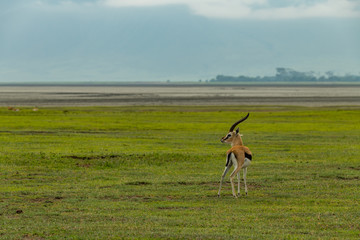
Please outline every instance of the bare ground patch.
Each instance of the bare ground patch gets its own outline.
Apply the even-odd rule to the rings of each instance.
[[[360,106],[360,85],[290,85],[246,85],[242,86],[226,85],[217,86],[207,85],[150,85],[135,86],[137,85],[110,86],[39,86],[7,86],[0,88],[0,106],[36,106],[40,107],[51,106],[153,106],[161,105],[163,106],[182,105],[187,106],[192,105],[203,106],[214,105],[212,106],[227,105],[281,105],[304,106],[342,106],[349,105]]]

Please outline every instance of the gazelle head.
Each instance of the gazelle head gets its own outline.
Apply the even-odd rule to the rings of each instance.
[[[249,117],[249,112],[247,115],[238,121],[233,124],[230,128],[228,134],[221,138],[221,142],[224,143],[229,143],[233,145],[237,138],[237,141],[238,139],[240,145],[242,145],[241,135],[239,133],[239,128],[237,128],[234,132],[235,127],[240,123],[244,121]]]

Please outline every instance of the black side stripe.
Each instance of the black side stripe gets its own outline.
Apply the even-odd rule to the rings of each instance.
[[[245,152],[245,158],[250,159],[248,160],[252,160],[252,155],[248,154]]]
[[[227,168],[230,163],[230,160],[232,152],[231,154],[231,152],[227,155],[227,159],[226,166]]]

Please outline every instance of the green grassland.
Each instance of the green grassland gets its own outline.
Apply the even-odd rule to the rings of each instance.
[[[29,109],[14,112],[0,108],[0,239],[246,239],[360,239],[360,109],[355,107],[310,108],[300,107],[229,106],[225,107],[119,107],[49,108],[34,112]],[[247,175],[249,194],[246,198],[242,187],[242,196],[237,199],[232,198],[228,175],[223,186],[221,198],[217,197],[218,184],[225,165],[225,152],[230,147],[219,142],[232,123],[251,111],[250,118],[239,126],[244,142],[255,154]]]

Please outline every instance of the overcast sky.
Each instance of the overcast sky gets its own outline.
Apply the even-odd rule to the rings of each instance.
[[[193,81],[209,79],[219,74],[228,75],[245,75],[254,76],[275,75],[275,67],[286,67],[301,71],[314,71],[321,74],[327,71],[333,71],[338,74],[360,74],[360,0],[170,0],[0,0],[0,82],[79,81]]]

